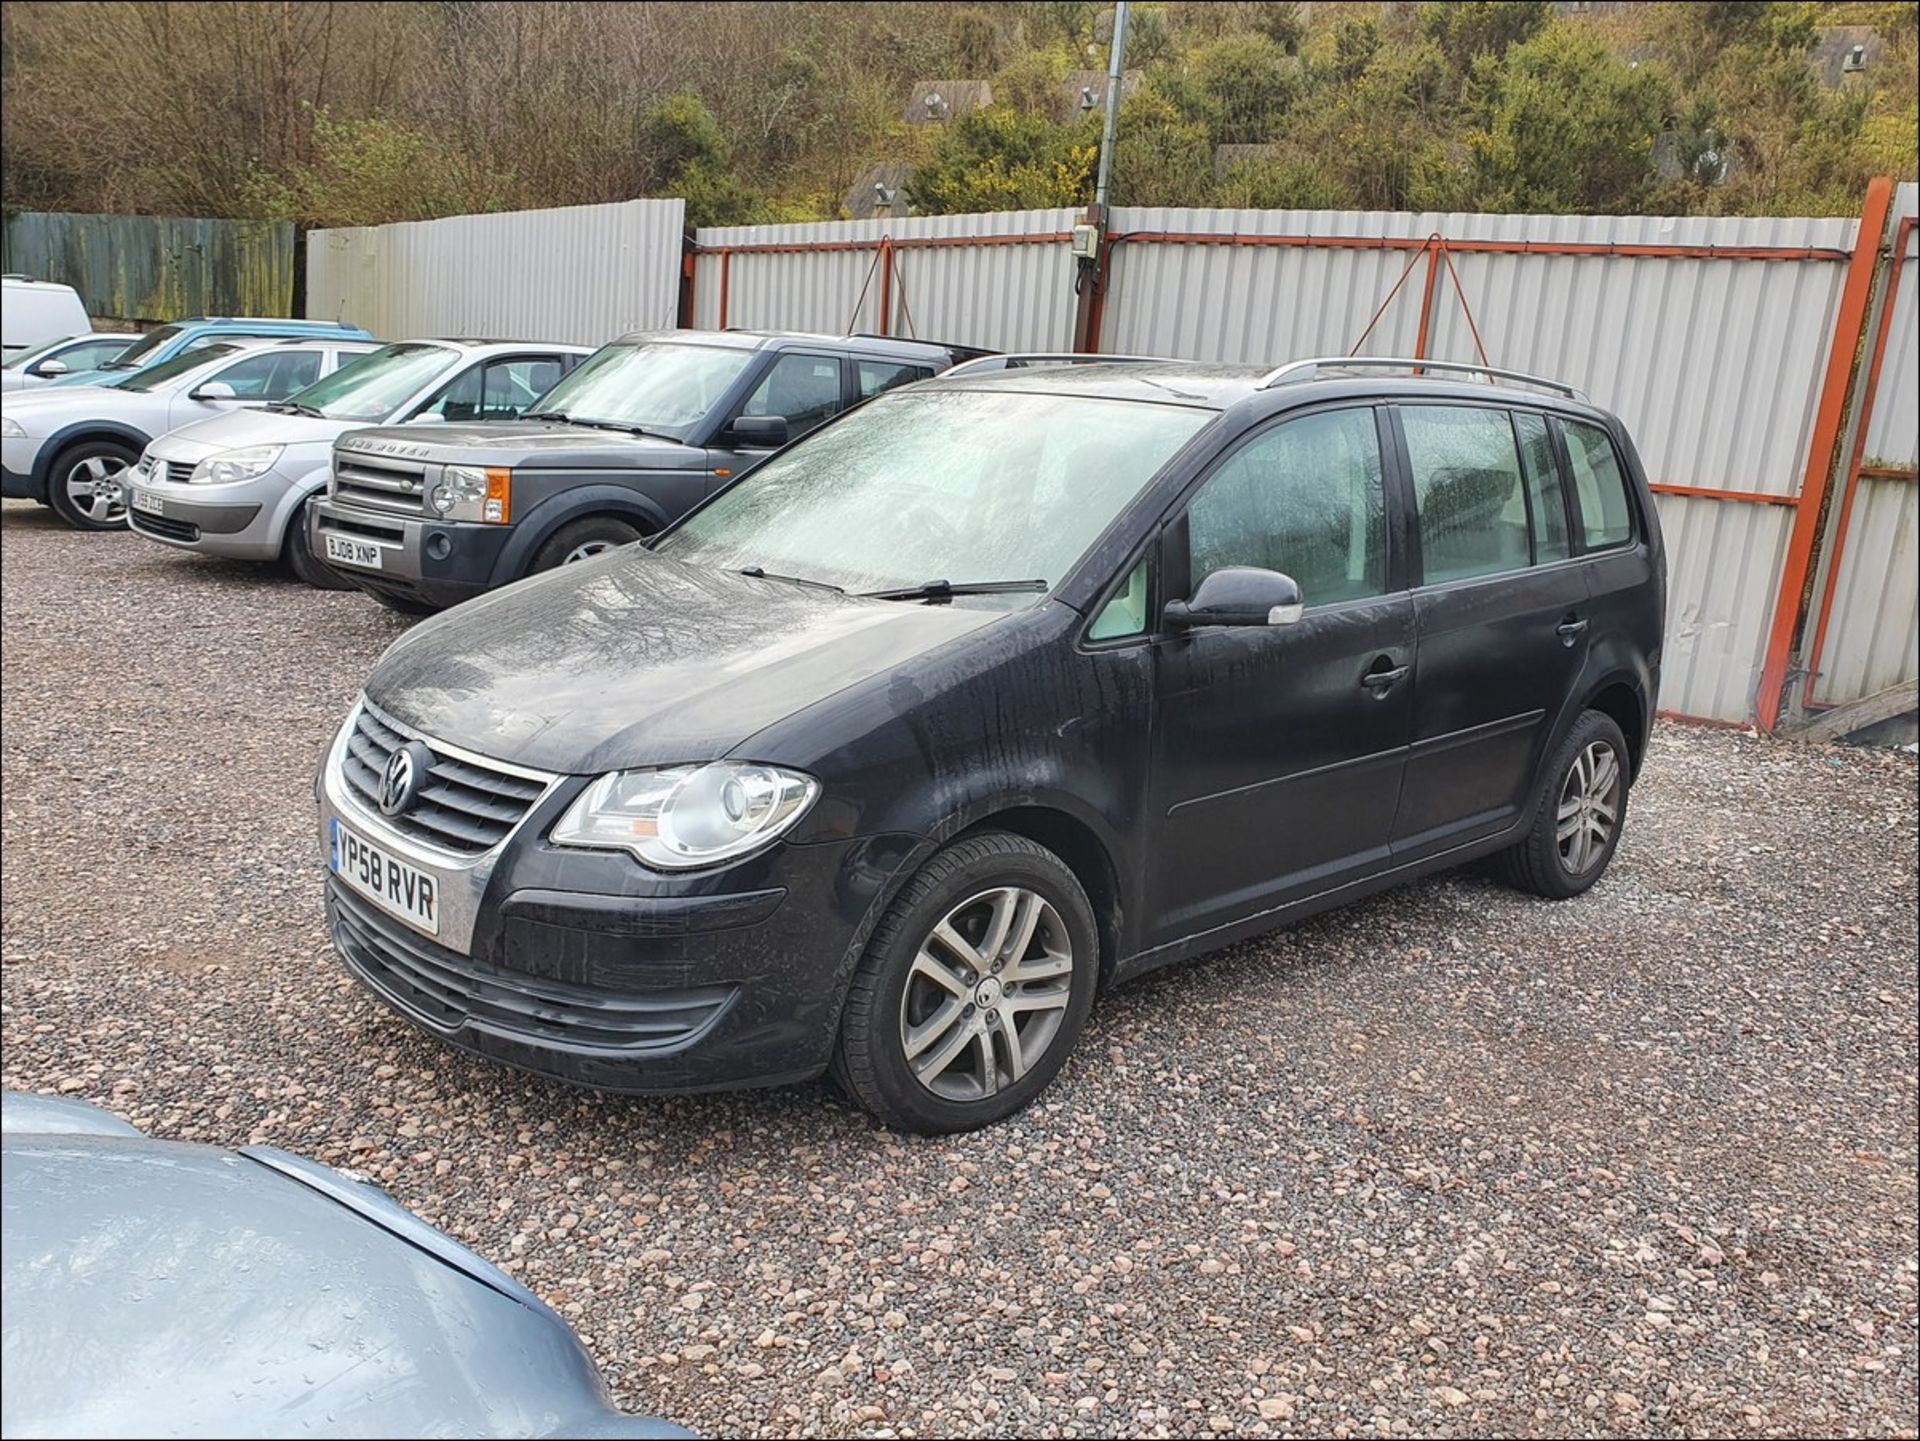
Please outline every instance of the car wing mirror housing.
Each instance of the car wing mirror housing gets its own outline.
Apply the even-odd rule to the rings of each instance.
[[[204,383],[194,390],[192,398],[206,400],[224,400],[237,398],[233,387],[228,383],[216,380],[211,380]]]
[[[1167,603],[1162,616],[1170,629],[1188,629],[1209,626],[1284,626],[1296,623],[1302,616],[1304,604],[1299,585],[1285,573],[1253,567],[1227,567],[1207,575],[1189,600],[1174,600]]]
[[[772,448],[778,448],[786,444],[789,438],[789,425],[785,417],[776,415],[764,416],[741,416],[735,419],[731,427],[732,436],[741,443]]]
[[[66,363],[56,358],[47,358],[32,367],[33,373],[39,376],[50,378],[63,376],[69,373],[69,368]]]

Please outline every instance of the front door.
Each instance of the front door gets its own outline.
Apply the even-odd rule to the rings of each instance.
[[[1157,646],[1153,805],[1153,944],[1193,935],[1335,887],[1384,866],[1406,758],[1413,686],[1414,616],[1391,544],[1380,411],[1356,406],[1287,418],[1255,433],[1218,463],[1168,533],[1165,575],[1186,596],[1208,573],[1227,566],[1253,566],[1287,573],[1300,585],[1306,610],[1292,626],[1199,628],[1169,637]]]
[[[733,418],[779,416],[787,420],[789,440],[796,439],[836,416],[847,405],[842,359],[835,355],[787,350],[776,357],[745,400],[708,447],[709,491],[718,489],[768,455],[772,449],[756,441],[743,445],[730,429]]]
[[[1414,695],[1412,746],[1394,839],[1395,861],[1418,860],[1511,826],[1528,798],[1542,754],[1586,660],[1589,623],[1586,567],[1570,556],[1568,505],[1557,456],[1544,415],[1496,406],[1407,404],[1396,409],[1416,515],[1422,582],[1416,591],[1420,664]]]

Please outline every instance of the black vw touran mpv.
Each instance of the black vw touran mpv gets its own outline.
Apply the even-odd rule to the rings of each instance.
[[[603,1090],[658,1092],[797,1081],[827,1070],[888,1125],[928,1133],[983,1126],[1024,1107],[1057,1073],[1106,986],[1411,878],[1485,857],[1517,887],[1558,899],[1586,891],[1613,856],[1655,711],[1665,564],[1642,467],[1620,421],[1549,382],[1486,373],[1449,381],[1400,363],[1300,362],[1273,372],[1172,362],[1051,365],[999,357],[882,396],[772,457],[658,537],[501,590],[416,627],[382,658],[330,749],[318,784],[332,936],[354,974],[394,1008],[455,1046]]]

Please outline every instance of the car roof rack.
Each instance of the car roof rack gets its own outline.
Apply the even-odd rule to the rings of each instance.
[[[1542,388],[1584,403],[1588,400],[1585,393],[1564,382],[1524,372],[1498,368],[1478,363],[1415,358],[1346,356],[1309,358],[1290,362],[1266,373],[1261,379],[1259,388],[1264,390],[1283,384],[1317,379],[1321,369],[1405,369],[1439,371],[1484,376],[1491,384],[1503,380]]]
[[[1193,363],[1175,358],[1138,355],[1073,352],[1016,352],[1000,354],[990,354],[966,361],[944,372],[942,379],[964,373],[980,374],[1038,365],[1113,364],[1188,364]]]
[[[946,350],[962,360],[969,360],[993,356],[998,353],[988,348],[924,337],[892,335],[875,332],[849,332],[843,339],[869,339],[883,342],[917,344]]]

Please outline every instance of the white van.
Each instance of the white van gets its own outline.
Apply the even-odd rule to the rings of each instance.
[[[92,327],[84,305],[72,286],[35,280],[24,276],[6,275],[0,295],[0,333],[6,358],[45,341],[86,334]]]

